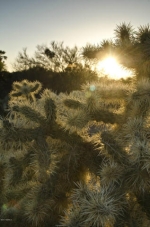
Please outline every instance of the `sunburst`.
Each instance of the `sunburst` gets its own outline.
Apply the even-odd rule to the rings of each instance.
[[[134,75],[132,71],[130,70],[128,70],[122,67],[117,61],[118,60],[113,57],[110,56],[108,57],[103,60],[99,62],[98,63],[96,67],[97,71],[103,74],[108,76],[110,78],[116,79],[132,77]]]

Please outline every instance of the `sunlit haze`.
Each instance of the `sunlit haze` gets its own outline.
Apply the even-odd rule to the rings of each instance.
[[[103,74],[106,75],[110,78],[117,79],[123,78],[125,79],[129,77],[133,76],[133,72],[122,67],[122,65],[120,65],[114,57],[112,57],[110,56],[106,58],[98,63],[96,67],[97,71],[101,74],[99,75]]]
[[[149,12],[150,6],[150,0],[106,0],[108,1],[100,0],[28,0],[24,1],[18,0],[0,0],[0,27],[1,31],[0,44],[0,50],[5,51],[8,58],[6,64],[9,71],[11,69],[11,65],[23,48],[27,48],[27,53],[31,56],[33,55],[37,45],[41,45],[44,44],[49,45],[51,41],[61,42],[63,41],[65,46],[73,47],[75,45],[82,47],[88,43],[93,44],[99,44],[104,39],[114,38],[114,31],[115,27],[123,22],[131,23],[136,30],[141,25],[147,25],[150,21],[150,16]]]

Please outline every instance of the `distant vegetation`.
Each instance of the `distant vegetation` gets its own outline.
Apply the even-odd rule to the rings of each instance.
[[[5,64],[5,61],[7,58],[6,54],[5,56],[5,51],[0,50],[0,72],[6,70],[5,66],[6,68]]]
[[[80,49],[76,46],[72,48],[65,46],[63,42],[58,43],[54,41],[48,46],[44,45],[38,45],[33,56],[29,56],[25,47],[22,52],[19,52],[18,56],[12,65],[14,70],[11,74],[7,71],[6,62],[7,57],[5,51],[0,50],[0,94],[1,106],[12,87],[12,83],[15,81],[20,81],[24,79],[27,79],[31,81],[37,80],[42,83],[43,89],[48,88],[57,93],[64,92],[70,92],[74,90],[80,90],[83,84],[93,82],[98,80],[97,72],[94,70],[94,66],[101,60],[110,55],[115,56],[118,62],[123,65],[123,67],[134,70],[137,78],[146,77],[150,77],[150,29],[149,25],[141,26],[134,30],[131,24],[123,23],[116,26],[114,39],[103,40],[103,41],[96,45],[88,44],[84,47]],[[129,79],[125,81],[131,81]]]
[[[25,47],[22,52],[19,52],[18,56],[14,62],[13,66],[14,72],[10,73],[6,70],[6,61],[7,57],[5,51],[0,51],[0,97],[1,109],[3,105],[3,100],[7,100],[6,96],[10,91],[12,87],[12,83],[15,81],[20,81],[24,79],[27,79],[31,81],[37,80],[42,83],[43,89],[48,88],[57,93],[64,92],[70,92],[74,90],[80,90],[83,84],[93,82],[98,80],[97,72],[93,69],[97,62],[109,55],[115,56],[120,64],[129,69],[133,69],[137,77],[137,78],[146,77],[150,77],[150,30],[149,25],[141,26],[135,31],[130,24],[123,23],[116,26],[114,39],[104,40],[96,45],[88,44],[84,47],[80,49],[76,46],[72,48],[65,46],[63,42],[58,43],[54,41],[48,46],[44,45],[38,45],[33,56],[29,56]],[[131,81],[129,79],[125,81]]]

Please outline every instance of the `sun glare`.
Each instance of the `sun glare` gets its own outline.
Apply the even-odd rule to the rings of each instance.
[[[102,61],[99,62],[96,67],[98,71],[105,75],[109,75],[107,76],[114,79],[127,78],[133,76],[133,72],[131,70],[127,70],[122,67],[117,61],[114,57],[108,57]]]

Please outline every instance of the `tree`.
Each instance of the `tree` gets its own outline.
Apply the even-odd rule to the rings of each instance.
[[[76,65],[81,65],[81,54],[79,50],[76,46],[70,49],[67,45],[65,48],[63,42],[58,43],[54,41],[53,40],[50,44],[50,48],[45,45],[38,45],[36,49],[35,53],[33,57],[29,57],[27,53],[27,49],[25,48],[24,47],[23,52],[20,52],[14,64],[14,68],[18,71],[25,70],[36,67],[42,67],[47,70],[58,72],[65,71],[65,70],[68,66],[69,65],[78,64]]]
[[[0,50],[0,72],[4,70],[5,70],[5,61],[7,58],[6,54],[5,56],[5,51]]]

